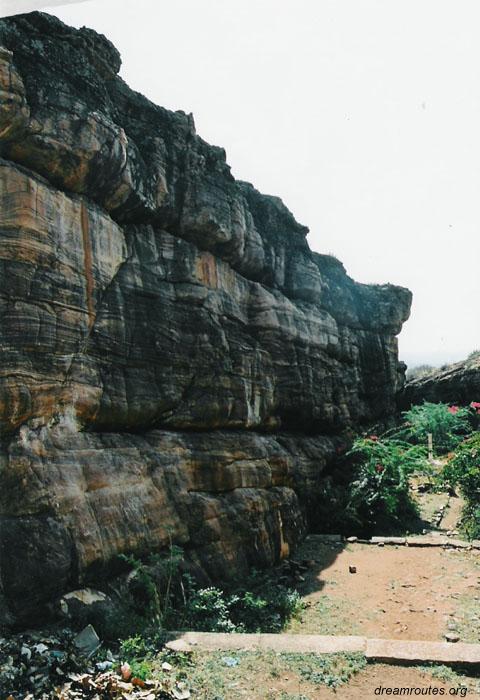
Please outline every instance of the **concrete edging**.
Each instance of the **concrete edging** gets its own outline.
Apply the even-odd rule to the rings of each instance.
[[[195,648],[205,651],[263,651],[270,650],[279,653],[314,653],[323,654],[356,652],[364,654],[368,660],[392,664],[405,664],[434,663],[459,666],[480,666],[480,644],[419,641],[404,641],[384,639],[370,639],[359,636],[334,636],[291,634],[262,634],[183,632],[170,632],[165,634],[166,647],[174,651],[183,652],[191,651]]]
[[[330,544],[361,544],[381,546],[387,545],[417,547],[435,547],[452,548],[469,550],[476,549],[480,550],[480,540],[465,541],[444,536],[410,536],[404,537],[384,536],[375,536],[369,539],[365,539],[354,537],[343,537],[340,535],[332,535],[310,534],[307,538],[316,539],[323,543]]]

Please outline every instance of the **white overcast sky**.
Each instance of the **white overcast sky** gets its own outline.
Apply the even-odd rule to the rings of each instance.
[[[162,106],[194,113],[198,133],[210,142],[225,147],[235,176],[253,182],[262,192],[280,195],[299,220],[310,227],[309,243],[314,250],[333,253],[343,261],[350,275],[361,282],[391,282],[410,287],[414,294],[413,314],[400,335],[401,358],[413,365],[422,362],[438,363],[459,359],[480,346],[480,7],[478,0],[174,0],[90,0],[48,9],[73,26],[87,25],[107,35],[122,53],[122,75],[131,86]],[[0,0],[6,14],[14,4],[21,11],[33,6],[49,8],[41,2]]]

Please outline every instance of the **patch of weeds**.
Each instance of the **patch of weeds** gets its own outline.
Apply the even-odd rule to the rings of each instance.
[[[128,638],[122,641],[119,649],[122,662],[127,662],[130,666],[134,677],[138,677],[142,680],[146,680],[152,677],[154,666],[154,654],[153,650],[147,641],[139,635]]]
[[[257,692],[263,681],[268,686],[271,682],[270,677],[279,677],[282,669],[278,660],[278,656],[271,652],[242,652],[238,651],[227,657],[224,652],[194,653],[189,656],[188,663],[179,674],[175,655],[167,657],[163,656],[158,656],[158,663],[168,660],[174,667],[175,680],[180,679],[186,681],[192,692],[192,696],[212,700],[238,700],[248,697],[247,693]],[[237,662],[234,666],[229,661],[233,658]],[[265,688],[264,698],[269,697]]]
[[[315,685],[324,685],[330,688],[334,689],[347,682],[356,674],[364,669],[367,665],[367,661],[364,655],[359,653],[345,654],[339,654],[320,655],[312,654],[283,654],[281,655],[289,669],[297,673],[305,680]]]
[[[185,568],[182,550],[172,545],[166,554],[151,556],[144,562],[132,557],[121,557],[132,568],[125,581],[116,592],[115,602],[104,619],[89,620],[101,634],[102,638],[111,641],[139,639],[155,640],[163,629],[186,629],[210,632],[280,632],[290,620],[299,618],[305,606],[298,592],[279,582],[271,572],[254,571],[239,584],[223,588],[212,586],[202,588],[189,573],[181,570]]]
[[[429,664],[416,667],[429,675],[433,678],[445,682],[458,689],[462,688],[470,693],[472,692],[478,694],[480,691],[480,683],[477,681],[478,673],[466,668],[457,667],[454,669],[444,665]]]
[[[458,634],[463,642],[476,644],[480,643],[480,614],[478,602],[468,595],[461,595],[457,601],[458,606],[456,614]]]
[[[461,677],[458,673],[451,668],[447,666],[443,665],[423,665],[419,666],[419,670],[429,674],[435,679],[445,682],[460,685]]]
[[[334,598],[324,595],[319,598],[308,610],[308,614],[301,619],[292,621],[287,628],[289,632],[313,633],[323,635],[356,634],[359,630],[356,621],[357,617],[353,613],[352,605],[348,600],[339,598]]]

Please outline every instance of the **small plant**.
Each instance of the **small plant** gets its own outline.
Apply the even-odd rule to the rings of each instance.
[[[126,662],[130,667],[133,676],[142,680],[146,680],[152,676],[153,669],[154,649],[145,638],[140,635],[134,636],[121,641],[119,650],[122,663]]]
[[[406,439],[423,445],[427,445],[428,435],[432,434],[434,450],[438,454],[444,454],[454,449],[471,431],[471,413],[469,409],[456,406],[449,406],[444,403],[435,403],[425,402],[421,405],[415,406],[403,413],[406,424],[398,434]]]
[[[427,456],[427,449],[421,445],[414,445],[396,438],[387,438],[381,439],[374,435],[365,438],[357,439],[349,453],[357,462],[356,475],[350,486],[350,495],[347,505],[347,514],[360,529],[369,534],[375,531],[385,533],[404,528],[418,517],[417,508],[411,496],[409,488],[409,478],[414,471],[423,469]]]
[[[466,504],[463,513],[462,523],[468,537],[473,538],[480,537],[480,433],[476,433],[460,445],[455,452],[453,458],[446,464],[443,474],[444,480],[452,486],[459,486],[466,500]]]
[[[291,669],[297,671],[308,682],[319,685],[324,685],[330,688],[335,689],[341,685],[348,682],[354,675],[364,669],[367,663],[364,655],[355,653],[347,654],[342,654],[338,653],[319,656],[314,654],[282,654],[287,666]]]
[[[137,612],[148,619],[153,627],[162,628],[169,619],[175,605],[174,586],[180,579],[180,565],[183,560],[183,550],[170,542],[168,553],[152,555],[144,562],[132,556],[121,555],[122,559],[129,564],[132,569],[129,582],[129,592],[131,596],[133,605]]]
[[[214,587],[207,587],[209,588],[191,589],[186,605],[182,613],[184,621],[184,625],[190,628],[202,631],[219,632],[233,632],[236,628],[230,617],[231,600],[227,599],[223,591]]]

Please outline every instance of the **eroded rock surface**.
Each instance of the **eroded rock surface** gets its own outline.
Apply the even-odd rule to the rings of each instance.
[[[464,361],[452,364],[421,377],[407,382],[399,397],[400,403],[403,408],[426,401],[435,403],[440,402],[464,405],[480,401],[480,352],[476,352]]]
[[[26,619],[62,593],[109,575],[120,552],[143,554],[163,548],[172,539],[184,546],[189,559],[213,579],[227,578],[255,565],[269,565],[286,555],[303,535],[309,510],[322,507],[314,500],[325,471],[351,428],[395,412],[395,394],[403,384],[404,368],[398,361],[396,336],[409,313],[411,296],[407,289],[386,285],[370,286],[354,283],[336,259],[309,251],[306,231],[278,198],[260,194],[251,184],[233,180],[222,149],[208,145],[196,134],[192,116],[159,108],[128,88],[118,75],[120,56],[108,40],[87,29],[73,30],[48,15],[34,13],[0,21],[0,382],[0,559],[5,617]]]

